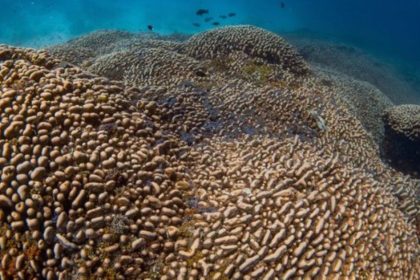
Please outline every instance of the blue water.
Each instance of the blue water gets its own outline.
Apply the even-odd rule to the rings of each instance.
[[[361,47],[378,55],[397,61],[416,72],[420,67],[420,0],[393,1],[385,0],[250,0],[132,0],[0,0],[2,11],[0,19],[0,43],[38,47],[65,41],[73,37],[98,29],[120,29],[132,31],[145,31],[148,24],[152,24],[157,33],[194,33],[214,27],[210,23],[204,24],[203,19],[210,15],[222,25],[245,23],[252,24],[278,32],[291,32],[302,30],[331,35],[344,42]],[[209,9],[209,14],[202,17],[195,15],[195,11],[200,8]],[[219,18],[220,15],[225,15],[230,12],[235,12],[237,16],[226,19]],[[200,23],[201,27],[194,27],[191,23]],[[286,5],[281,9],[281,1]]]

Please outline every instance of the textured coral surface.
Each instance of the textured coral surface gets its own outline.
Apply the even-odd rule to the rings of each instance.
[[[385,124],[384,154],[389,159],[391,164],[397,168],[407,173],[410,173],[416,177],[420,177],[420,105],[407,105],[393,106],[386,111],[383,117]]]
[[[419,187],[417,181],[396,171],[381,160],[375,133],[381,130],[368,127],[378,113],[370,114],[370,121],[362,122],[363,109],[342,92],[358,87],[346,80],[334,79],[313,69],[281,37],[249,25],[214,30],[185,39],[140,36],[121,32],[103,32],[91,34],[45,52],[0,46],[0,273],[3,278],[32,279],[364,279],[419,279],[420,269],[418,233],[419,207],[415,194]]]

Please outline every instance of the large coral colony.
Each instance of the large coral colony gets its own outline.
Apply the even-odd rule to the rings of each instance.
[[[414,177],[395,170],[381,158],[380,147],[384,137],[376,128],[384,121],[392,128],[405,121],[404,112],[415,112],[413,108],[390,112],[385,119],[368,119],[376,125],[370,125],[354,110],[355,100],[341,93],[348,84],[339,82],[314,70],[282,37],[252,26],[234,26],[215,29],[188,38],[108,31],[96,32],[43,51],[0,45],[0,134],[0,279],[13,279],[419,279],[419,207],[416,196],[419,186]],[[404,133],[418,140],[418,126],[402,123]],[[420,117],[413,113],[407,117]]]

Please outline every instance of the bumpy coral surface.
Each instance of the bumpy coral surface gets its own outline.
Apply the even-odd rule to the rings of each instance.
[[[396,133],[400,134],[413,141],[420,141],[420,105],[401,105],[390,108],[385,114],[385,118],[387,125],[391,129]]]
[[[243,26],[228,27],[216,29],[196,35],[189,39],[183,51],[193,57],[198,58],[215,58],[221,55],[225,55],[235,51],[241,51],[253,57],[258,57],[263,59],[268,63],[280,64],[284,68],[296,73],[305,73],[308,69],[306,64],[296,51],[287,44],[285,40],[275,34],[259,28],[247,25]]]
[[[51,57],[47,53],[0,46],[0,106],[1,110],[0,137],[0,272],[3,278],[78,279],[418,279],[420,268],[418,235],[416,229],[419,211],[415,195],[419,183],[382,163],[376,143],[334,87],[312,74],[303,61],[281,38],[259,29],[243,26],[213,31],[174,44],[154,38],[156,44],[126,44],[127,37],[102,44],[100,52],[79,63],[81,67],[118,81],[95,75]],[[198,52],[199,42],[214,42],[212,47]],[[75,54],[65,51],[58,56],[71,58]],[[216,44],[213,38],[226,38],[224,42]],[[81,38],[78,44],[87,47]]]
[[[384,115],[386,133],[385,144],[385,151],[386,155],[390,160],[393,165],[397,168],[407,172],[412,173],[416,176],[420,176],[420,106],[416,105],[399,105],[388,109]]]
[[[384,121],[382,117],[386,110],[394,105],[392,101],[388,97],[375,87],[366,82],[360,81],[353,78],[324,67],[316,67],[315,72],[320,76],[322,83],[330,87],[334,88],[334,91],[339,92],[340,96],[347,105],[350,111],[363,125],[366,130],[370,133],[377,144],[381,147],[383,143],[384,135]]]
[[[163,37],[153,34],[134,34],[127,32],[115,31],[109,30],[111,31],[98,31],[72,40],[66,43],[66,44],[54,46],[48,49],[48,52],[58,57],[63,61],[78,65],[89,64],[90,59],[96,58],[98,56],[125,49],[131,48],[135,48],[139,46],[143,47],[159,47],[171,49],[178,46],[176,40],[183,40],[186,38],[178,38],[174,36],[169,36]]]

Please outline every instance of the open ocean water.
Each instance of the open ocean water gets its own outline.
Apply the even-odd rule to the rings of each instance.
[[[15,279],[108,279],[187,280],[377,279],[420,280],[420,0],[124,0],[0,0],[0,280]]]
[[[305,0],[287,0],[283,1],[271,0],[231,0],[227,1],[211,0],[150,1],[142,0],[135,1],[127,0],[114,1],[96,0],[50,1],[32,0],[1,0],[2,10],[0,21],[0,42],[18,45],[41,46],[64,41],[73,37],[100,29],[120,29],[134,32],[147,30],[147,25],[152,24],[157,33],[194,33],[212,28],[212,22],[219,22],[221,26],[235,24],[251,24],[277,32],[290,32],[305,30],[332,36],[347,43],[368,49],[375,53],[404,61],[417,67],[420,65],[420,24],[419,20],[420,2],[416,0],[407,0],[402,3],[389,0],[379,1],[345,0],[339,1],[321,0],[317,1]],[[208,9],[210,14],[199,17],[194,13],[199,9]],[[219,18],[231,12],[237,13],[235,17],[225,19]],[[213,17],[206,25],[202,20],[207,17]],[[194,27],[192,23],[199,23],[201,27]]]

